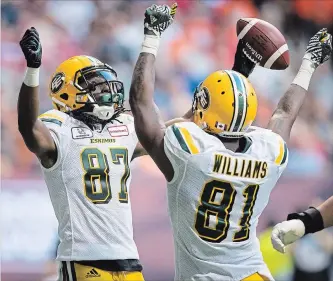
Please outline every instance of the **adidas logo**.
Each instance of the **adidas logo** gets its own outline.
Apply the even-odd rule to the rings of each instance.
[[[102,276],[94,269],[93,269],[91,270],[87,273],[85,277],[87,278],[100,277]]]

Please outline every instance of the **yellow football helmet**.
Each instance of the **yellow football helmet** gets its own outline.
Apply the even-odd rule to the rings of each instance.
[[[253,87],[246,77],[239,73],[234,71],[216,71],[208,76],[197,88],[194,94],[193,104],[194,122],[205,131],[224,137],[232,137],[236,138],[242,136],[255,119],[257,111],[257,97]]]
[[[123,83],[117,79],[117,73],[108,65],[103,63],[97,59],[89,56],[81,56],[83,55],[70,58],[59,65],[55,72],[52,76],[50,84],[50,96],[55,108],[63,112],[84,112],[93,115],[102,120],[107,120],[111,118],[118,112],[123,109],[124,95],[124,90]]]

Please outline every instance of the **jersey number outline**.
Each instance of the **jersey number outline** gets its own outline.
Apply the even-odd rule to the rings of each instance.
[[[112,197],[111,186],[109,180],[109,166],[106,155],[97,148],[85,148],[81,153],[81,161],[82,167],[85,172],[83,176],[84,191],[85,195],[92,203],[97,204],[108,204]],[[127,148],[119,147],[110,148],[111,159],[113,164],[121,165],[120,159],[122,158],[124,163],[125,170],[120,180],[120,191],[118,195],[119,202],[124,203],[128,203],[128,194],[127,189],[126,182],[130,175],[130,171],[128,163],[128,152]],[[101,186],[100,191],[97,191],[96,180],[98,180]]]
[[[218,243],[226,239],[230,224],[229,219],[234,203],[237,192],[233,185],[229,182],[217,180],[213,180],[206,183],[202,191],[200,198],[200,203],[197,209],[195,223],[195,230],[201,239],[209,242]],[[245,199],[241,217],[238,224],[240,228],[233,236],[233,242],[240,242],[248,240],[250,232],[249,228],[250,226],[249,222],[252,216],[255,203],[260,185],[248,185],[243,192],[243,196]],[[215,216],[215,226],[211,227],[209,224],[211,215]],[[219,192],[220,196],[217,202],[216,197]]]

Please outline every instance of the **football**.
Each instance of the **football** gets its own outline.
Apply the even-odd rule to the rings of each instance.
[[[265,68],[280,70],[286,69],[289,65],[290,61],[288,46],[284,37],[280,31],[273,25],[265,21],[255,18],[243,18],[238,20],[237,25],[237,36],[239,40],[244,39],[245,47],[243,50],[246,56],[254,62]]]

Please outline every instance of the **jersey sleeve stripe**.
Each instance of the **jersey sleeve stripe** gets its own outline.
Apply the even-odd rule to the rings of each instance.
[[[284,141],[284,154],[283,158],[281,162],[281,165],[285,163],[287,159],[288,153],[288,149],[286,144]]]
[[[279,154],[275,160],[275,162],[277,165],[281,165],[285,162],[287,158],[287,154],[288,152],[286,144],[284,141],[280,140],[280,147]]]
[[[184,137],[186,143],[190,150],[191,154],[198,154],[199,152],[199,151],[193,140],[193,139],[188,130],[182,127],[179,128],[181,132],[183,137]]]
[[[185,141],[182,136],[180,131],[179,130],[176,126],[177,125],[173,125],[172,128],[173,132],[176,137],[178,142],[183,150],[189,153],[190,153],[190,151],[185,142]]]
[[[46,122],[53,123],[60,126],[62,125],[62,122],[60,120],[52,118],[41,118],[39,119],[43,122]]]
[[[60,117],[54,114],[46,113],[42,114],[37,118],[39,118],[43,119],[41,118],[50,119],[48,118],[59,120],[57,121],[63,122],[63,118]]]
[[[186,152],[192,154],[196,154],[199,152],[193,141],[193,140],[188,131],[184,128],[179,128],[175,125],[173,125],[172,128],[174,134],[181,148]]]

